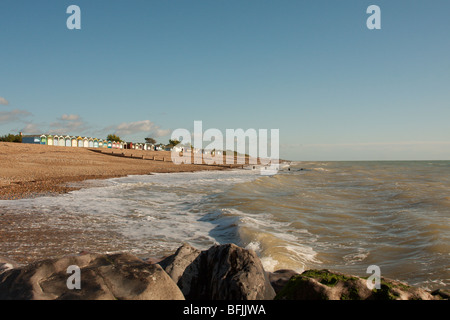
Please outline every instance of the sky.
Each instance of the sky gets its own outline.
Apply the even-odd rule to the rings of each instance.
[[[202,121],[203,129],[216,128],[224,132],[228,129],[279,129],[280,156],[284,159],[308,161],[373,160],[450,160],[450,1],[318,0],[211,0],[49,1],[1,0],[0,5],[0,135],[22,132],[26,134],[46,133],[76,135],[103,138],[111,132],[125,140],[138,142],[153,136],[158,142],[167,143],[173,130],[180,128],[193,130],[194,121]],[[81,11],[81,30],[69,30],[65,21],[72,15],[65,12],[70,5],[78,5]],[[365,21],[372,15],[365,12],[371,4],[381,8],[381,30],[369,30]]]

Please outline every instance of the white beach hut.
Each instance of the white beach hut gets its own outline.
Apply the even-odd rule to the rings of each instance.
[[[65,140],[64,136],[59,136],[58,139],[58,146],[65,146]],[[55,145],[55,142],[54,143]]]
[[[84,137],[83,140],[83,146],[84,148],[88,148],[89,146],[89,139],[86,137]]]

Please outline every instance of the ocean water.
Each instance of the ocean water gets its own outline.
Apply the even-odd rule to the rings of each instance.
[[[299,272],[313,268],[324,268],[362,276],[370,276],[365,272],[370,265],[379,265],[382,276],[403,281],[430,290],[450,287],[450,161],[430,161],[384,162],[294,162],[274,176],[261,176],[259,170],[243,170],[145,175],[81,183],[85,188],[64,195],[12,201],[0,201],[0,213],[11,218],[12,214],[22,218],[18,224],[9,226],[9,237],[0,237],[0,255],[28,259],[50,252],[55,255],[83,249],[98,252],[128,251],[143,257],[169,255],[184,242],[203,250],[217,243],[233,243],[256,251],[266,270],[293,269]],[[41,233],[39,240],[31,240],[25,236],[30,231]]]

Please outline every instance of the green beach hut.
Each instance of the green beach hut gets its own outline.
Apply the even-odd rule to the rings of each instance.
[[[40,144],[42,145],[46,145],[47,143],[47,139],[46,135],[41,135],[40,138]]]

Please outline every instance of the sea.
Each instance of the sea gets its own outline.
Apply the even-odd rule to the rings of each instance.
[[[274,175],[262,175],[260,170],[247,169],[143,175],[103,180],[92,180],[76,185],[83,188],[63,195],[0,201],[0,213],[9,219],[9,236],[0,237],[0,254],[21,260],[59,254],[85,250],[93,252],[107,253],[127,251],[141,257],[163,257],[171,254],[185,242],[203,251],[215,244],[233,243],[255,251],[260,258],[266,271],[290,269],[300,272],[310,269],[327,269],[360,276],[369,276],[368,267],[374,265],[380,268],[381,276],[402,281],[431,291],[439,288],[450,289],[450,161],[353,161],[349,162],[291,162]],[[41,235],[31,238],[26,236],[30,231]],[[11,216],[20,217],[15,223]]]

